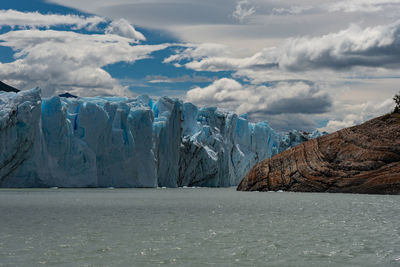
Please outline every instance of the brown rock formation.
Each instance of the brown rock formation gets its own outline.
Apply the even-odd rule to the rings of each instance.
[[[262,162],[254,166],[239,185],[237,190],[246,191],[275,191],[279,190],[303,192],[330,192],[384,194],[400,194],[400,114],[392,114],[376,118],[360,125],[344,129],[337,132],[308,141]]]

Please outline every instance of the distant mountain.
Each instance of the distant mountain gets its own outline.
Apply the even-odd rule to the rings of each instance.
[[[373,119],[360,125],[344,129],[337,132],[308,141],[265,160],[254,166],[238,186],[238,190],[243,191],[279,191],[277,190],[304,192],[329,192],[352,193],[385,194],[400,194],[400,115],[395,113]]]
[[[11,92],[18,92],[21,91],[4,83],[0,81],[0,91]]]
[[[0,81],[0,91],[11,92],[17,92],[21,91],[4,83]],[[62,94],[60,94],[59,97],[70,98],[77,98],[77,96],[73,95],[68,92]]]
[[[67,92],[66,93],[60,94],[59,97],[70,98],[76,98],[78,97]]]

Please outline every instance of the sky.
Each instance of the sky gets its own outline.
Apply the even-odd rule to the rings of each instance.
[[[357,124],[390,111],[394,106],[392,98],[400,89],[400,0],[307,0],[303,1],[283,0],[96,0],[18,0],[0,2],[0,80],[23,91],[39,85],[45,98],[67,92],[80,96],[113,95],[133,97],[144,94],[154,97],[168,96],[201,106],[214,106],[240,114],[247,114],[252,121],[267,120],[273,128],[283,131],[293,129],[308,131],[316,129],[331,132]]]

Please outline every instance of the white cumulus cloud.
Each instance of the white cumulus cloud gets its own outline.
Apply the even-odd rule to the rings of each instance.
[[[129,38],[136,40],[144,41],[146,40],[145,36],[134,28],[127,20],[123,19],[119,19],[119,20],[112,21],[108,27],[106,28],[105,32],[109,34],[114,34]]]
[[[15,51],[15,61],[8,63],[0,63],[0,80],[11,81],[22,89],[38,86],[42,87],[44,95],[48,96],[69,91],[81,96],[104,94],[111,95],[126,95],[131,92],[125,89],[101,67],[122,61],[131,63],[149,56],[152,52],[166,48],[169,44],[155,45],[132,45],[132,39],[112,34],[82,34],[69,31],[39,30],[25,30],[11,31],[0,35],[0,45],[10,47]]]

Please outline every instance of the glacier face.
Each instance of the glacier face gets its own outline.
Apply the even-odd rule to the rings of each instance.
[[[237,185],[253,165],[275,154],[311,138],[319,136],[319,131],[308,135],[297,131],[286,133],[277,133],[266,122],[250,123],[245,115],[241,116],[214,108],[199,108],[192,104],[164,97],[156,101],[146,96],[140,96],[134,99],[110,97],[72,98],[55,97],[41,99],[39,88],[17,93],[0,92],[0,187],[159,187],[197,186],[224,187]]]

